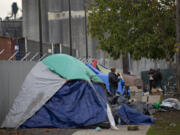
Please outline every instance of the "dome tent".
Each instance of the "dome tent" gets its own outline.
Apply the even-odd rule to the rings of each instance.
[[[102,81],[98,78],[96,74],[89,69],[85,64],[78,60],[70,56],[63,54],[57,54],[48,57],[43,60],[35,65],[27,76],[22,86],[22,89],[19,94],[16,98],[14,102],[12,107],[6,117],[1,127],[14,128],[54,127],[57,128],[73,128],[91,125],[106,121],[109,119],[112,126],[114,126],[114,121],[110,110],[108,105],[106,101],[106,96],[102,85]]]

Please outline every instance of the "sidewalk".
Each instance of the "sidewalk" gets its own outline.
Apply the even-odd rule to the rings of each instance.
[[[74,133],[71,135],[146,135],[147,132],[150,126],[148,125],[143,125],[139,126],[139,130],[135,131],[128,131],[127,129],[127,125],[123,125],[125,126],[118,126],[119,130],[104,129],[97,131],[95,129],[93,130],[94,129],[88,130],[81,130]]]

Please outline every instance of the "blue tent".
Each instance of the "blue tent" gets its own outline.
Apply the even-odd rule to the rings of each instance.
[[[97,74],[98,77],[102,79],[101,80],[106,84],[106,88],[109,92],[110,91],[109,87],[108,74],[102,73],[97,69],[92,66],[93,65],[87,64],[88,67]],[[118,87],[117,92],[118,92],[122,95],[123,95],[125,90],[124,85],[124,80],[120,79],[119,84],[118,82]]]
[[[36,128],[46,127],[67,128],[76,128],[78,127],[91,125],[97,123],[103,122],[108,120],[107,118],[106,105],[102,100],[106,100],[106,96],[102,87],[101,84],[93,83],[93,85],[97,91],[92,90],[92,88],[89,83],[89,82],[78,80],[73,80],[75,81],[70,81],[61,88],[55,94],[45,105],[43,105],[39,111],[19,127],[22,128]],[[99,99],[97,96],[98,93],[104,99]]]
[[[132,125],[141,125],[148,124],[152,124],[154,123],[154,119],[152,117],[148,116],[136,111],[136,110],[133,109],[124,104],[123,104],[118,111],[118,115],[120,116],[121,120],[121,124],[123,125],[127,124]]]

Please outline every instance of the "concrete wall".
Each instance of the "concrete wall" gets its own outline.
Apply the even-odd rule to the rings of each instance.
[[[14,100],[21,88],[21,86],[26,76],[31,69],[36,63],[37,62],[32,62],[8,61],[0,61],[0,98],[0,124],[1,124],[5,117],[10,107],[11,107]]]
[[[39,25],[38,16],[38,6],[37,8],[38,1],[36,0],[22,0],[23,14],[23,36],[29,39],[29,40],[33,40],[37,41],[39,37],[38,35],[39,31],[38,23]]]
[[[22,0],[23,14],[23,37],[27,38],[29,40],[39,41],[39,15],[38,4],[38,0]],[[41,4],[42,20],[42,28],[43,38],[43,42],[47,42],[49,41],[48,28],[48,24],[47,11],[48,13],[47,6],[47,1],[49,0],[43,0],[43,2],[41,2],[42,6]]]

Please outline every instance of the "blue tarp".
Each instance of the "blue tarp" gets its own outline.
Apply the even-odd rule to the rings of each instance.
[[[89,83],[89,82],[78,80],[73,80],[75,81],[70,81],[68,82],[61,88],[58,91],[46,104],[42,106],[40,110],[37,112],[29,119],[23,124],[19,127],[22,128],[74,128],[86,126],[96,124],[102,122],[107,121],[106,102],[107,101],[105,93],[103,88],[101,84],[93,83],[93,85],[96,90],[96,92],[92,88]],[[101,97],[105,102],[101,102],[103,101],[97,96],[102,96]]]
[[[106,88],[109,92],[110,91],[109,86],[108,74],[102,73],[97,69],[92,66],[93,65],[87,64],[88,67],[97,74],[100,79],[101,77],[101,80],[106,84]],[[123,95],[125,90],[124,85],[124,80],[120,79],[119,84],[118,82],[118,87],[117,92],[118,92],[122,95]]]
[[[97,74],[101,73],[98,69],[94,68],[91,64],[87,64],[87,65],[91,70]]]
[[[148,124],[152,124],[154,123],[154,119],[152,117],[148,116],[136,111],[136,110],[133,109],[124,104],[123,104],[118,111],[118,115],[120,116],[121,120],[121,124],[123,125],[127,124],[132,125],[141,125]]]

